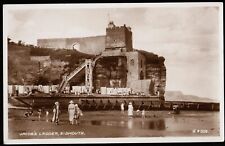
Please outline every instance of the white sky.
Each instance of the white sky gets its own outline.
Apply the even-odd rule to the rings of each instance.
[[[219,14],[219,7],[215,6],[195,7],[188,6],[184,7],[155,7],[123,8],[108,8],[103,7],[99,8],[75,8],[71,7],[63,8],[35,8],[31,6],[21,6],[20,9],[11,9],[7,11],[7,35],[14,41],[21,40],[27,43],[36,45],[37,38],[54,38],[77,37],[93,36],[100,35],[105,35],[105,29],[109,20],[108,14],[110,14],[110,20],[113,20],[116,25],[124,25],[131,26],[133,33],[133,48],[146,50],[165,57],[165,62],[167,69],[167,90],[179,90],[186,94],[190,94],[218,99],[221,95],[221,61],[220,54],[221,52],[219,28],[220,23]]]

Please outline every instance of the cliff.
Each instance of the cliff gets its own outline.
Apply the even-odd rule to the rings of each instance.
[[[9,42],[11,43],[8,43],[8,78],[9,76],[8,84],[50,84],[48,83],[56,84],[60,83],[61,79],[61,77],[64,73],[69,72],[73,69],[85,58],[91,58],[95,56],[93,55],[86,54],[75,50],[61,49],[52,49],[36,47],[31,45],[27,45],[19,44],[13,42]],[[30,58],[35,56],[50,56],[50,60],[45,60],[45,62],[42,61],[33,60]],[[47,63],[46,62],[49,62],[47,66],[43,63]]]

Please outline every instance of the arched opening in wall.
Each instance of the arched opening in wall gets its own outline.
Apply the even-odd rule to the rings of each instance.
[[[140,80],[143,80],[144,78],[144,74],[142,70],[140,73]]]

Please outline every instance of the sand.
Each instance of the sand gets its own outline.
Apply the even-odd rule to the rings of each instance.
[[[21,139],[60,138],[101,138],[105,137],[109,138],[124,137],[170,137],[191,136],[219,136],[219,112],[209,112],[185,111],[181,111],[180,115],[169,114],[168,115],[169,111],[146,111],[146,116],[147,117],[143,118],[135,112],[133,118],[128,118],[126,110],[123,114],[119,111],[92,111],[84,112],[84,115],[78,120],[76,124],[70,126],[68,119],[68,113],[65,111],[61,111],[59,125],[57,125],[51,122],[52,113],[50,111],[47,117],[44,112],[39,119],[36,111],[32,116],[25,118],[23,113],[27,110],[9,109],[9,126],[8,130],[9,135],[9,139]]]

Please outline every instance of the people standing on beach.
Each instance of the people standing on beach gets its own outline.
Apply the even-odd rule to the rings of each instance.
[[[74,117],[75,119],[79,119],[80,115],[82,115],[81,111],[78,105],[79,104],[75,104],[75,112]]]
[[[143,119],[144,117],[145,119],[145,110],[143,109],[141,114]]]
[[[46,122],[50,121],[49,120],[49,116],[48,118],[49,112],[48,111],[44,112],[46,113]]]
[[[38,117],[40,121],[42,110],[43,109],[38,109]]]
[[[53,115],[52,122],[56,123],[58,126],[59,118],[59,102],[55,102],[55,104],[53,108]]]
[[[121,106],[121,112],[124,113],[124,103],[122,101]]]
[[[131,102],[129,102],[128,109],[128,116],[131,117],[133,116],[133,106]]]
[[[74,118],[77,125],[78,123],[78,121],[77,121],[81,115],[82,117],[83,115],[83,114],[78,105],[79,104],[75,104],[75,111]]]
[[[69,103],[68,107],[69,119],[70,124],[72,124],[73,126],[74,122],[75,108],[74,102],[71,100]]]
[[[144,103],[143,100],[141,105],[140,105],[139,109],[141,112],[141,117],[144,118],[145,118],[145,111],[144,107]]]

